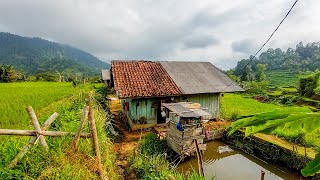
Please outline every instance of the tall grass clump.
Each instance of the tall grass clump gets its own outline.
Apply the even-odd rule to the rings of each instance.
[[[132,157],[131,156],[130,162],[135,171],[137,179],[156,179],[161,180],[174,179],[181,180],[185,179],[192,180],[200,179],[202,180],[205,178],[200,176],[194,172],[190,174],[190,176],[179,173],[175,168],[175,167],[170,164],[167,159],[166,149],[168,148],[165,141],[158,139],[156,134],[152,133],[144,137],[140,142],[138,149]]]
[[[34,145],[17,165],[12,170],[5,167],[27,142],[30,137],[24,137],[10,136],[5,138],[0,143],[0,179],[97,179],[98,168],[93,152],[91,139],[80,139],[78,152],[75,152],[71,146],[73,137],[69,136],[63,137],[45,137],[49,147],[49,152],[45,152],[40,145]],[[85,99],[92,88],[88,87],[75,88],[73,94],[65,97],[44,107],[40,108],[39,119],[42,119],[41,125],[47,117],[55,111],[59,113],[59,117],[51,125],[50,130],[54,130],[71,132],[75,132],[79,125],[83,108],[85,104]],[[93,104],[97,129],[101,152],[102,162],[107,176],[111,179],[117,179],[118,177],[114,163],[116,157],[113,151],[113,145],[106,135],[105,126],[108,116],[106,112],[102,110],[94,99]],[[83,131],[88,132],[87,122]],[[21,127],[28,126],[23,124]],[[35,111],[37,115],[39,111]],[[23,121],[19,123],[25,123]]]

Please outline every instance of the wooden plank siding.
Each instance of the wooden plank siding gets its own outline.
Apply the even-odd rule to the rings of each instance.
[[[220,115],[220,94],[218,93],[214,93],[216,94],[202,94],[186,95],[188,101],[191,102],[196,103],[200,103],[202,108],[208,108],[208,110],[212,113],[214,117],[219,117]]]
[[[156,109],[152,108],[152,104],[153,100],[151,99],[127,99],[123,101],[126,102],[130,103],[129,104],[130,117],[133,121],[141,119],[143,117],[146,119],[147,123],[152,124],[156,123]]]
[[[133,124],[139,120],[143,117],[146,119],[147,124],[144,124],[146,127],[153,126],[157,124],[157,111],[156,107],[153,107],[153,104],[158,100],[151,98],[146,98],[142,99],[126,99],[122,100],[122,107],[124,108],[125,101],[129,103],[129,112],[126,113],[130,119],[130,126],[132,127],[136,125],[141,125],[139,124]],[[212,113],[213,117],[219,117],[220,113],[220,104],[219,99],[220,101],[220,96],[219,92],[214,94],[202,94],[186,95],[179,97],[175,97],[175,100],[179,102],[184,101],[186,101],[196,103],[200,103],[202,108],[208,108],[208,110]],[[179,122],[179,117],[178,119],[174,119]]]

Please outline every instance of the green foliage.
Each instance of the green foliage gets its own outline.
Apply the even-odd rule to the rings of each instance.
[[[153,133],[148,135],[142,139],[141,144],[139,148],[142,154],[149,155],[149,156],[156,155],[160,155],[165,153],[166,145],[166,143],[167,142],[158,140],[157,135]]]
[[[274,86],[278,86],[282,87],[287,86],[292,86],[297,87],[298,85],[299,80],[299,76],[302,74],[297,71],[279,70],[272,70],[266,72],[267,79],[270,83],[270,85]]]
[[[316,72],[308,76],[300,78],[299,83],[299,87],[298,92],[299,90],[300,95],[308,97],[313,97],[311,96],[315,95],[315,91],[319,84],[318,85],[319,80],[320,72]]]
[[[1,94],[0,99],[0,126],[8,128],[27,128],[30,121],[25,109],[31,105],[36,112],[42,111],[40,112],[46,113],[47,111],[45,108],[69,95],[71,95],[77,91],[72,87],[71,83],[64,83],[42,82],[25,82],[23,83],[0,83],[0,90]],[[42,121],[45,119],[39,119]],[[46,115],[51,115],[50,113]]]
[[[235,70],[236,69],[232,68],[228,70],[227,69],[226,73],[229,78],[236,82],[239,82],[240,81],[239,76],[238,78],[235,74]]]
[[[245,66],[244,70],[243,70],[241,75],[240,78],[241,81],[254,81],[255,79],[255,75],[251,67],[249,66]]]
[[[16,82],[20,75],[21,77],[20,73],[19,73],[15,70],[13,66],[9,66],[4,64],[1,64],[0,67],[0,82]]]
[[[307,108],[295,108],[297,109],[283,110],[276,110],[272,112],[255,114],[246,116],[239,120],[231,124],[230,129],[228,133],[230,135],[241,128],[245,128],[245,136],[249,136],[260,132],[263,133],[271,133],[278,128],[288,129],[293,131],[298,130],[304,133],[309,133],[318,130],[320,127],[320,113],[314,113]],[[304,169],[301,170],[302,175],[307,176],[311,176],[317,173],[320,173],[320,158],[319,153],[315,159],[309,162]]]
[[[98,75],[102,68],[107,68],[110,66],[106,63],[101,61],[97,58],[90,54],[81,50],[65,45],[60,44],[52,42],[38,38],[28,38],[20,36],[7,33],[0,33],[0,63],[8,64],[12,65],[17,69],[28,75],[32,75],[40,73],[47,72],[56,73],[57,70],[66,77],[79,76]]]
[[[244,82],[243,85],[244,85],[247,92],[253,94],[258,94],[263,95],[267,94],[267,90],[268,82],[266,81],[259,82],[253,81],[249,82]]]
[[[42,73],[36,74],[36,81],[40,81],[53,82],[60,82],[60,80],[61,80],[59,75],[53,73],[47,72]]]
[[[204,180],[204,177],[199,176],[197,173],[193,172],[190,174],[185,176],[177,172],[175,168],[167,161],[166,150],[167,146],[165,141],[158,140],[157,135],[153,133],[147,135],[140,141],[140,145],[137,153],[131,159],[131,163],[136,173],[138,179],[156,179],[161,180],[174,179],[181,180],[185,179],[190,180]]]
[[[267,69],[265,64],[257,64],[256,66],[255,75],[255,79],[259,82],[265,81],[266,79],[266,75],[265,73],[266,69]]]
[[[240,116],[262,112],[268,112],[272,111],[276,109],[283,110],[287,109],[291,109],[294,107],[287,107],[279,105],[268,103],[261,103],[255,100],[250,96],[245,96],[238,94],[228,93],[224,93],[223,97],[221,97],[221,113],[222,117],[229,120],[232,116],[232,114],[236,114]]]
[[[49,146],[49,153],[43,151],[40,145],[33,146],[13,170],[4,168],[28,141],[29,137],[0,136],[0,179],[70,179],[71,176],[74,179],[97,179],[96,169],[97,170],[95,158],[91,158],[93,154],[91,141],[81,139],[79,143],[79,152],[74,152],[70,147],[73,137],[45,137]],[[29,129],[30,120],[26,116],[25,107],[29,105],[33,105],[41,125],[46,118],[54,112],[58,112],[59,116],[51,126],[51,130],[58,130],[70,132],[75,132],[78,128],[82,113],[82,110],[85,104],[85,99],[91,87],[83,87],[80,89],[74,89],[70,83],[41,83],[16,83],[6,84],[13,92],[15,102],[22,103],[18,108],[14,108],[12,115],[8,114],[0,119],[1,127],[19,129]],[[115,156],[112,144],[106,135],[104,125],[108,115],[93,101],[96,123],[100,145],[102,159],[107,175],[111,179],[117,179],[117,174],[115,171]],[[0,105],[7,106],[7,101],[1,101],[0,97]],[[9,127],[7,122],[10,118],[14,123]],[[84,132],[88,131],[88,127],[84,126]],[[40,102],[43,98],[46,102]],[[46,96],[52,95],[51,99]],[[11,88],[13,87],[21,87],[19,88]],[[20,89],[23,93],[19,93]]]
[[[313,71],[318,68],[320,68],[320,42],[314,43],[309,43],[304,45],[300,42],[296,47],[296,49],[288,48],[285,52],[279,48],[273,49],[271,48],[266,51],[261,53],[259,57],[255,59],[250,63],[253,70],[256,64],[267,64],[267,71],[279,70],[294,71],[305,71],[309,70]],[[249,60],[250,58],[246,59],[239,61],[235,69],[236,75],[240,75],[241,70],[244,66]]]

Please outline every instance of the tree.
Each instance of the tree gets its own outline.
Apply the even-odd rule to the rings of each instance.
[[[239,76],[238,78],[235,74],[235,70],[236,69],[232,68],[228,70],[227,69],[226,73],[229,78],[236,82],[240,81],[239,80]]]
[[[0,66],[0,82],[14,82],[18,79],[19,75],[19,73],[15,70],[13,66],[10,66],[3,64],[1,65]]]
[[[301,96],[311,97],[315,94],[315,90],[318,86],[319,79],[320,73],[319,71],[315,72],[315,73],[305,77],[300,78],[299,81],[299,86],[298,90]]]
[[[320,128],[320,113],[316,113],[305,107],[306,108],[298,108],[286,110],[276,110],[272,112],[262,113],[245,116],[242,117],[238,120],[232,123],[229,130],[228,135],[230,136],[235,132],[240,129],[245,128],[245,136],[247,137],[253,135],[257,133],[265,133],[269,134],[274,132],[278,128],[284,127],[293,130],[299,130],[304,133],[308,132],[309,133],[315,131]],[[302,175],[306,177],[307,176],[312,176],[320,172],[320,153],[318,153],[315,158],[315,159],[306,164],[306,165],[301,171]]]
[[[265,73],[266,69],[267,69],[265,64],[257,64],[256,67],[255,79],[259,82],[261,82],[265,80],[266,79],[266,75]]]
[[[254,75],[253,71],[250,66],[247,65],[242,72],[240,79],[242,81],[253,81],[255,79],[255,75]]]

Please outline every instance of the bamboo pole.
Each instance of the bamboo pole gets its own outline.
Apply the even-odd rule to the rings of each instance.
[[[265,173],[262,169],[261,171],[261,180],[264,180],[265,174]]]
[[[19,160],[23,158],[23,157],[32,145],[36,144],[39,139],[39,136],[35,137],[31,137],[31,138],[28,143],[23,148],[7,166],[7,168],[11,168],[15,166],[18,162]],[[58,113],[54,112],[45,122],[42,127],[41,130],[45,131],[58,116]]]
[[[75,136],[76,133],[72,132],[67,132],[49,131],[41,131],[39,134],[37,131],[33,130],[23,130],[5,129],[0,129],[0,135],[10,135],[27,136],[35,136],[39,135],[46,136],[58,137],[65,136]],[[92,137],[90,133],[81,133],[80,136],[82,138],[90,138]]]
[[[40,142],[40,144],[44,147],[47,152],[48,150],[48,146],[45,139],[44,140],[44,136],[41,135],[41,128],[36,115],[32,107],[30,105],[27,109],[27,111],[30,117],[32,122],[37,134],[38,134]]]
[[[79,140],[80,138],[81,132],[83,128],[85,120],[88,118],[89,108],[89,106],[85,106],[83,110],[83,113],[82,118],[80,122],[80,124],[75,135],[73,142],[73,146],[76,151],[77,151],[78,147]]]
[[[100,176],[100,179],[104,179],[104,173],[101,161],[101,158],[99,145],[97,133],[95,121],[94,117],[94,113],[90,100],[92,98],[89,98],[89,110],[88,117],[89,127],[92,138],[93,148],[96,156],[96,160],[98,164],[98,172]]]
[[[202,155],[198,146],[197,140],[196,139],[192,140],[194,141],[196,148],[197,157],[198,161],[199,174],[200,176],[204,176],[203,166],[203,162]]]

